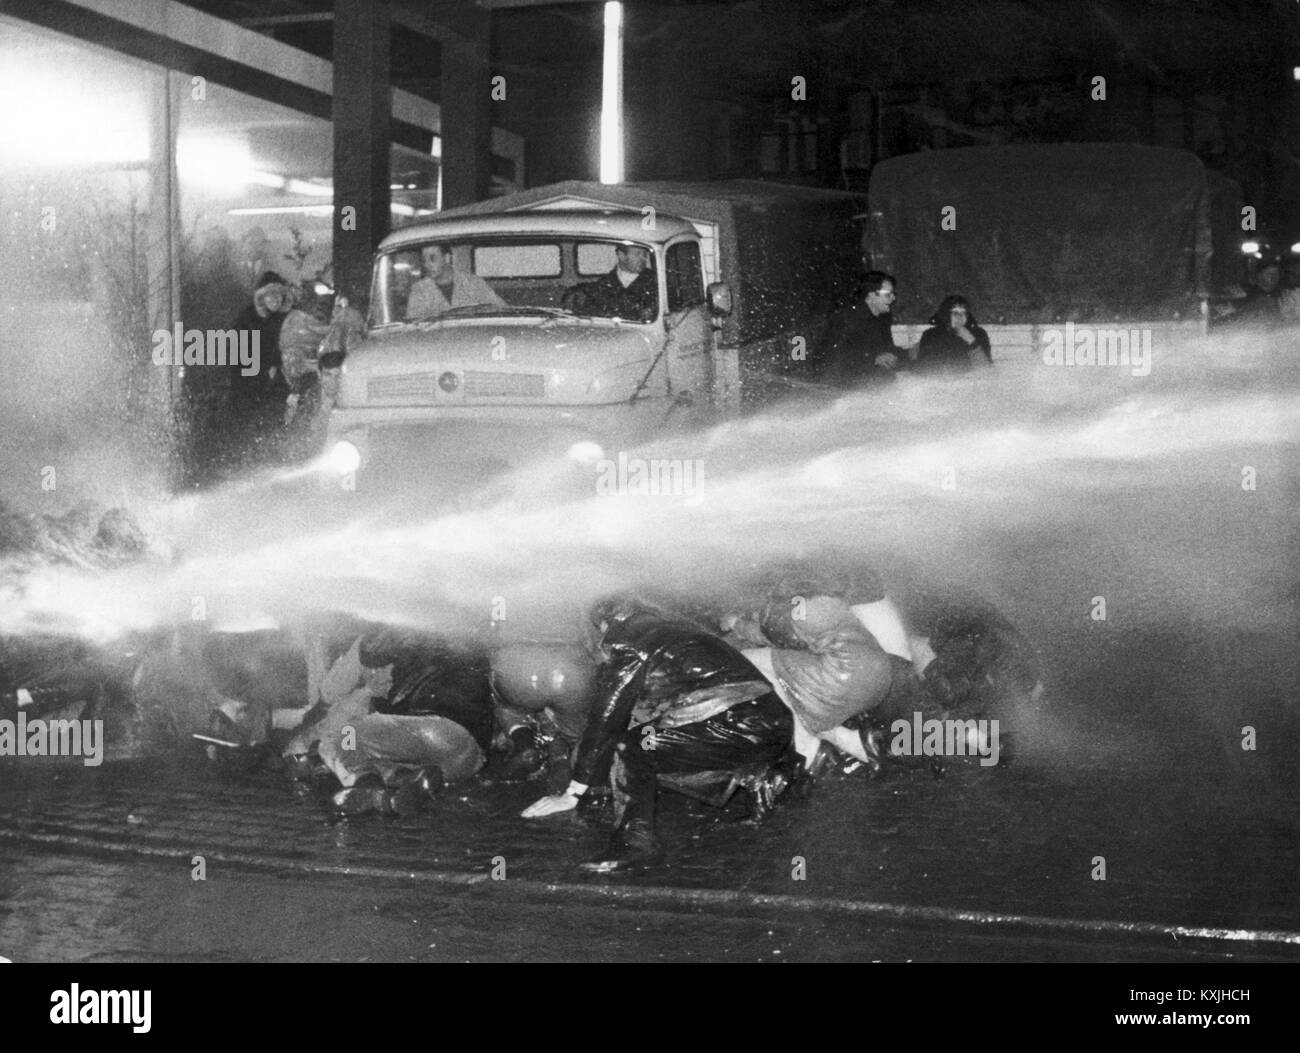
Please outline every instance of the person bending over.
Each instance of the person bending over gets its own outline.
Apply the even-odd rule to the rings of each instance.
[[[375,811],[405,813],[418,810],[443,784],[471,778],[482,766],[494,731],[487,662],[482,656],[458,649],[435,637],[381,630],[358,638],[331,668],[321,684],[314,720],[300,728],[285,749],[285,756],[302,757],[317,748],[321,760],[343,786],[333,799],[342,814],[352,815]]]
[[[793,767],[793,717],[758,670],[732,647],[693,624],[637,599],[617,599],[598,603],[592,615],[604,657],[596,681],[596,707],[577,750],[572,781],[564,792],[541,798],[522,813],[525,818],[540,818],[575,808],[590,787],[608,781],[614,800],[614,828],[607,854],[582,866],[597,873],[648,865],[661,861],[664,851],[655,835],[656,798],[661,787],[722,807],[740,787],[749,792],[759,818],[774,778]]]

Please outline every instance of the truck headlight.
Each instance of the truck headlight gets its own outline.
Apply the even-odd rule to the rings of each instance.
[[[341,476],[350,474],[358,470],[361,464],[362,458],[360,450],[352,443],[344,439],[335,443],[326,454],[325,461],[327,467]]]
[[[581,441],[572,445],[568,451],[568,457],[583,464],[593,464],[604,457],[604,451],[598,443],[591,441]]]

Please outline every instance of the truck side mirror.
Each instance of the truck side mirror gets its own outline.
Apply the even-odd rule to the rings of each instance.
[[[707,290],[709,306],[712,313],[716,315],[729,315],[732,310],[732,297],[729,287],[726,282],[713,282],[708,285]]]

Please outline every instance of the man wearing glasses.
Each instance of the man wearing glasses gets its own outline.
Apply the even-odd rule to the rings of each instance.
[[[886,272],[873,270],[863,277],[859,297],[853,304],[831,314],[822,343],[821,375],[829,384],[854,385],[866,382],[893,381],[894,373],[907,354],[893,343],[891,309],[896,297],[894,277]]]

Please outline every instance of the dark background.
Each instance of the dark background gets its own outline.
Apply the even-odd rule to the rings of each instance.
[[[1300,86],[1291,71],[1300,64],[1300,6],[1288,0],[1002,0],[833,0],[713,2],[694,0],[631,0],[625,5],[627,180],[761,178],[864,191],[871,166],[880,159],[920,150],[1010,142],[1129,142],[1189,149],[1241,185],[1264,230],[1300,230]],[[532,4],[525,0],[491,0],[492,74],[507,77],[507,98],[493,104],[492,122],[527,137],[529,185],[596,175],[602,39],[602,3]],[[191,5],[327,59],[332,56],[331,0],[196,0]],[[437,101],[440,45],[404,26],[392,25],[393,85]],[[433,16],[475,6],[466,0],[444,4],[407,1],[405,6]],[[1106,102],[1091,99],[1092,77],[1106,77]],[[806,100],[791,99],[791,80],[806,79]]]

